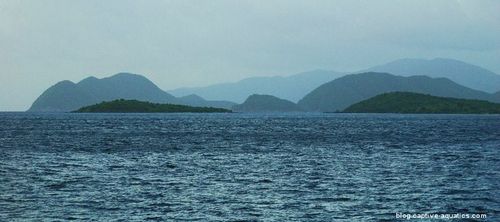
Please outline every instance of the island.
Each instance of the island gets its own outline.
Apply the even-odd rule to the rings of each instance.
[[[302,111],[298,105],[292,102],[287,100],[281,99],[277,97],[269,95],[265,95],[253,94],[246,99],[244,103],[232,107],[232,110],[236,112],[298,112]]]
[[[396,92],[410,92],[423,94],[427,94],[435,96],[479,100],[484,100],[496,103],[500,103],[500,101],[492,94],[465,87],[445,78],[433,78],[426,76],[411,76],[407,77],[394,75],[389,73],[366,72],[357,74],[349,74],[326,83],[313,90],[298,102],[299,106],[307,111],[320,112],[334,112],[341,111],[352,105],[375,96],[385,93]]]
[[[33,103],[27,112],[68,112],[73,111],[85,106],[89,106],[104,101],[112,101],[118,99],[136,100],[164,104],[175,104],[200,107],[210,107],[230,109],[235,103],[227,101],[217,101],[207,100],[197,95],[192,95],[177,97],[161,89],[154,83],[143,75],[128,73],[119,73],[111,76],[99,79],[92,76],[86,78],[76,83],[66,80],[59,82],[45,90]]]
[[[154,103],[135,100],[118,99],[118,100],[103,102],[94,105],[86,106],[72,112],[81,113],[187,113],[224,113],[233,112],[230,110],[221,108],[205,107],[195,107],[183,105]]]
[[[350,106],[342,111],[345,113],[408,113],[451,114],[500,114],[500,104],[479,100],[464,99],[441,97],[423,94],[408,92],[391,92],[378,95]]]

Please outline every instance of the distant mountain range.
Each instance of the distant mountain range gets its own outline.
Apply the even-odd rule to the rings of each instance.
[[[317,70],[284,77],[280,76],[270,77],[256,77],[244,79],[238,82],[217,84],[204,87],[190,88],[182,88],[166,91],[176,96],[183,96],[191,94],[197,94],[207,99],[216,100],[226,100],[241,103],[249,96],[253,94],[262,94],[271,95],[294,102],[298,102],[302,98],[308,93],[322,84],[351,73],[342,73],[324,70]],[[395,75],[406,76],[425,75],[431,77],[444,77],[466,87],[491,93],[500,91],[500,75],[480,67],[460,61],[452,59],[437,58],[432,60],[420,59],[402,59],[356,72],[354,73],[373,72],[379,72],[390,73]]]
[[[273,96],[267,95],[259,95],[255,94],[248,97],[243,104],[233,106],[232,110],[236,112],[297,112],[302,110],[298,105],[290,101],[278,98]]]
[[[431,77],[444,77],[466,87],[491,93],[496,92],[500,90],[500,75],[486,69],[460,61],[452,59],[437,58],[432,60],[420,59],[401,59],[389,63],[364,70],[363,72],[371,71],[376,72],[384,72],[404,76],[425,75]]]
[[[352,113],[421,113],[472,114],[496,114],[500,113],[500,104],[496,103],[492,103],[487,101],[451,98],[439,97],[429,95],[406,92],[393,92],[389,93],[384,93],[352,105],[345,109],[343,112]]]
[[[345,74],[332,71],[320,70],[316,70],[314,71],[306,72],[284,77],[280,76],[268,77],[255,77],[244,79],[240,81],[232,83],[226,83],[211,85],[206,87],[190,88],[182,88],[166,91],[176,96],[183,96],[191,94],[196,94],[211,100],[224,100],[242,103],[248,96],[255,94],[260,94],[271,95],[291,101],[296,102],[309,92],[324,83],[344,75]]]
[[[377,95],[388,92],[401,91],[428,94],[436,96],[447,97],[485,100],[489,101],[498,102],[498,98],[493,94],[489,94],[481,91],[471,89],[460,85],[446,78],[432,78],[425,76],[417,76],[405,77],[384,73],[370,72],[366,73],[347,75],[324,84],[312,91],[299,101],[298,105],[303,108],[309,111],[314,111],[329,112],[340,111],[353,104]]]
[[[72,111],[82,107],[106,101],[121,99],[137,100],[158,103],[166,103],[206,107],[229,108],[234,107],[235,111],[249,112],[268,111],[294,111],[298,110],[328,112],[340,111],[353,104],[377,95],[388,92],[401,91],[420,93],[436,96],[485,100],[495,102],[500,102],[500,76],[485,69],[452,59],[435,59],[431,60],[413,59],[402,59],[383,65],[374,67],[367,70],[384,70],[392,73],[366,72],[359,74],[345,74],[332,71],[319,70],[301,73],[286,77],[257,77],[245,79],[234,83],[225,83],[196,88],[181,88],[170,91],[173,95],[162,90],[148,79],[140,75],[127,73],[120,73],[107,78],[98,79],[94,77],[87,78],[77,83],[66,81],[59,82],[45,91],[32,105],[28,111]],[[237,105],[228,101],[234,101],[243,104]],[[488,92],[476,90],[481,89]]]
[[[235,103],[223,101],[207,101],[200,97],[193,95],[181,98],[177,98],[162,90],[149,80],[141,75],[126,73],[120,73],[107,78],[98,79],[94,77],[89,77],[77,83],[69,81],[62,81],[52,86],[42,93],[32,105],[28,111],[37,112],[62,112],[73,111],[84,106],[92,105],[97,103],[119,99],[132,99],[157,103],[163,103],[178,104],[196,106],[209,106],[221,108],[231,108]]]

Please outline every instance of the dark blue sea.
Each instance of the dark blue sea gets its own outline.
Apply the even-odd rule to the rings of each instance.
[[[481,216],[477,221],[500,221],[500,115],[413,115],[379,114],[56,114],[0,113],[0,221],[190,221],[428,221],[428,215],[444,215],[440,220],[449,221],[454,216],[466,217]],[[425,218],[408,220],[401,215]]]

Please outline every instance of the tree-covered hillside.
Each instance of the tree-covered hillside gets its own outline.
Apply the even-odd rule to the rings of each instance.
[[[462,99],[439,97],[422,94],[407,92],[392,92],[390,93],[385,93],[357,103],[345,109],[343,112],[354,113],[435,113],[458,114],[489,114],[500,113],[500,104],[485,101],[477,100]]]
[[[121,99],[108,102],[104,102],[97,104],[80,108],[73,112],[80,112],[84,113],[88,112],[95,113],[178,113],[183,112],[202,113],[225,112],[232,112],[229,110],[220,108],[204,107],[195,107],[183,105],[165,104],[160,104],[156,103],[146,102],[135,100],[128,100]]]

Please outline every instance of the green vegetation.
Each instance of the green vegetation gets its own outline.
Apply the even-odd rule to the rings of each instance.
[[[485,100],[493,102],[500,102],[494,98],[492,94],[487,93],[471,89],[457,84],[448,79],[442,78],[432,78],[425,76],[415,76],[405,77],[384,73],[367,72],[369,73],[364,73],[347,75],[324,84],[312,91],[297,103],[306,110],[311,111],[331,112],[343,110],[352,105],[380,94],[390,92],[411,92],[446,97]]]
[[[392,92],[378,95],[350,106],[343,111],[347,113],[426,113],[459,114],[500,114],[500,104],[479,100],[475,100],[451,98],[439,97],[429,95],[406,92]]]
[[[132,99],[156,103],[167,104],[177,104],[200,107],[205,107],[230,108],[236,103],[225,101],[209,101],[195,95],[192,95],[178,98],[162,90],[147,78],[140,75],[128,73],[119,73],[112,76],[100,79],[93,77],[86,78],[77,83],[69,81],[62,81],[52,86],[42,93],[30,107],[29,112],[67,112],[104,101],[110,101],[118,99]]]
[[[146,102],[135,100],[128,100],[121,99],[108,102],[104,102],[97,104],[89,106],[84,107],[72,112],[87,113],[87,112],[94,113],[180,113],[184,112],[199,113],[213,113],[232,112],[229,110],[220,108],[204,107],[194,107],[183,105],[166,104],[162,104]]]

